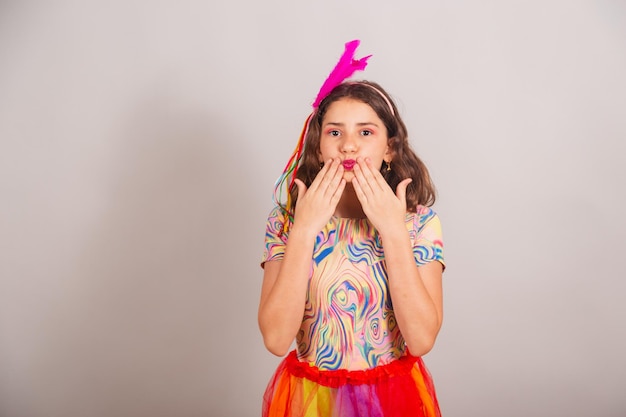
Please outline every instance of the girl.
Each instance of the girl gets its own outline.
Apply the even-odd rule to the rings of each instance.
[[[271,212],[267,223],[263,261],[264,273],[258,318],[265,345],[274,355],[285,356],[295,338],[297,347],[280,364],[265,392],[263,406],[264,417],[310,416],[433,417],[440,414],[432,380],[421,358],[432,348],[442,322],[442,288],[443,256],[440,224],[437,215],[428,207],[434,203],[434,190],[426,167],[410,148],[406,128],[393,101],[379,85],[369,81],[341,82],[355,71],[365,68],[368,57],[356,61],[352,55],[359,41],[346,43],[346,52],[318,95],[297,147],[277,185],[277,207]],[[286,204],[280,202],[281,189],[285,187],[289,192]]]

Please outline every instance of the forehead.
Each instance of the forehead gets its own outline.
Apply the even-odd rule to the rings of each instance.
[[[378,124],[382,122],[372,107],[365,102],[349,98],[342,98],[330,104],[327,109],[322,120],[322,123],[326,123],[356,121],[360,123],[370,122]]]

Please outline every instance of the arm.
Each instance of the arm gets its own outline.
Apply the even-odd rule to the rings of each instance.
[[[388,277],[390,294],[392,299],[394,312],[398,325],[412,355],[422,356],[431,350],[442,324],[443,312],[442,287],[442,274],[443,268],[440,262],[432,261],[422,266],[416,266],[410,239],[403,221],[394,229],[390,229],[385,235],[381,234],[384,248]]]
[[[285,356],[301,325],[305,306],[309,275],[311,270],[315,238],[333,214],[344,189],[343,168],[337,160],[327,162],[308,189],[300,180],[295,180],[299,190],[295,217],[289,233],[283,259],[266,262],[258,314],[258,321],[265,345],[270,352],[278,356]]]
[[[311,266],[314,240],[315,236],[300,231],[295,225],[291,231],[283,260],[265,262],[263,280],[258,315],[259,326],[267,349],[272,353],[278,356],[285,356],[301,325],[304,310],[309,273]]]
[[[395,195],[378,170],[371,166],[370,161],[357,159],[353,184],[364,211],[368,218],[377,229],[382,239],[388,276],[389,290],[397,323],[411,353],[417,356],[425,355],[432,348],[442,323],[443,312],[442,289],[442,263],[433,261],[418,267],[415,261],[410,238],[405,225],[406,205],[406,188],[411,180],[406,178],[398,185]]]

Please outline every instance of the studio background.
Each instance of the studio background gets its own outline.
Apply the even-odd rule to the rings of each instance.
[[[625,416],[626,287],[624,206],[626,182],[626,5],[620,1],[371,1],[128,1],[122,2],[0,1],[0,417],[242,417],[259,415],[262,392],[279,359],[266,352],[255,320],[262,274],[259,264],[273,186],[292,150],[315,95],[349,39],[362,39],[357,56],[374,54],[361,77],[377,81],[393,95],[408,126],[412,144],[430,168],[440,195],[435,207],[443,222],[447,269],[444,275],[445,319],[435,349],[424,358],[434,377],[444,417]]]

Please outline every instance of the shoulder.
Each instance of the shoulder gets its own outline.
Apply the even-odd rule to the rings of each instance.
[[[284,211],[280,206],[275,207],[269,212],[266,224],[264,250],[263,256],[261,262],[261,266],[264,267],[266,261],[279,260],[283,258],[286,241],[286,236],[283,232],[284,217]]]
[[[284,211],[281,207],[277,205],[278,206],[274,206],[270,211],[268,215],[268,220],[273,219],[282,219]]]
[[[422,265],[434,260],[439,261],[445,267],[443,249],[443,243],[441,223],[437,214],[434,210],[429,207],[423,206],[417,206],[416,211],[412,213],[407,213],[407,227],[413,246],[417,264]]]
[[[266,235],[273,235],[277,236],[281,238],[281,240],[285,240],[287,234],[284,227],[285,221],[290,222],[288,216],[285,211],[282,207],[277,205],[271,209],[268,215],[266,225]],[[289,223],[287,226],[289,227]]]
[[[439,217],[435,211],[431,208],[426,206],[421,205],[417,205],[415,212],[411,212],[407,213],[406,220],[407,226],[411,226],[409,227],[416,232],[421,231],[426,225],[433,226],[440,228],[440,221]]]

